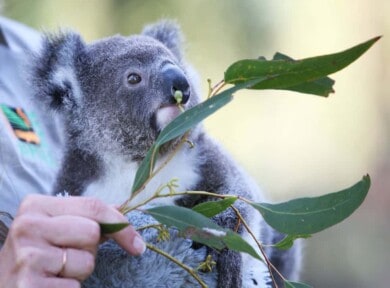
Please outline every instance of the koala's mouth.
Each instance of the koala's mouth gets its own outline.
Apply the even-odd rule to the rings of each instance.
[[[164,128],[174,119],[183,112],[179,108],[176,104],[167,104],[169,105],[164,105],[159,108],[156,112],[155,117],[155,124],[157,128],[158,131],[160,131]]]

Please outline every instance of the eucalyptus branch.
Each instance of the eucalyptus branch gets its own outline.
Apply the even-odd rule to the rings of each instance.
[[[163,225],[164,224],[149,224],[151,225],[147,225],[136,228],[137,231],[140,231],[152,228],[159,230],[160,230]]]
[[[267,223],[272,220],[272,227],[289,235],[296,236],[316,233],[338,223],[347,217],[360,206],[367,194],[371,182],[368,175],[355,185],[344,190],[319,197],[296,199],[292,206],[291,201],[278,204],[275,210],[276,204],[262,203],[256,203],[243,197],[234,195],[223,195],[202,191],[188,191],[179,193],[175,191],[175,179],[159,187],[151,197],[139,204],[129,207],[130,202],[142,191],[155,175],[161,171],[175,155],[187,140],[188,132],[181,136],[186,131],[231,101],[233,93],[241,89],[282,89],[325,97],[334,92],[333,87],[334,81],[326,76],[344,68],[357,59],[375,43],[381,37],[377,37],[344,51],[323,56],[306,58],[297,61],[279,53],[271,60],[261,59],[247,59],[236,62],[228,67],[224,74],[224,79],[213,86],[208,79],[208,100],[212,105],[200,105],[193,110],[189,110],[187,115],[183,115],[179,126],[167,126],[165,132],[181,139],[178,144],[167,156],[158,169],[154,169],[155,161],[159,155],[158,151],[159,147],[169,141],[168,139],[156,143],[148,154],[139,176],[134,186],[136,190],[120,208],[121,213],[127,213],[144,205],[158,198],[191,195],[200,195],[216,199],[228,199],[223,203],[222,209],[231,205],[239,219],[237,227],[242,224],[255,241],[261,252],[272,278],[273,284],[277,287],[273,273],[277,273],[286,284],[290,283],[275,267],[268,258],[264,250],[265,246],[258,241],[243,217],[237,209],[230,204],[237,200],[240,200],[254,207],[260,212]],[[166,225],[183,224],[182,229],[186,228],[185,224],[172,217],[165,217],[165,212],[175,214],[180,220],[189,214],[196,213],[183,209],[172,209],[173,207],[168,206],[149,209],[149,213],[154,209],[154,216]],[[194,277],[202,287],[207,287],[196,272],[170,255],[147,243],[148,248],[160,254],[180,266]],[[189,224],[195,223],[197,228],[204,232],[205,228],[202,223],[214,223],[205,216],[200,223],[191,219],[186,219]],[[309,221],[303,221],[314,215],[323,219],[325,224],[317,225]],[[174,96],[180,110],[183,97],[182,91],[177,90]],[[235,85],[231,88],[219,93],[227,84]],[[301,207],[305,208],[305,219],[301,219]],[[279,216],[280,212],[291,215],[288,219]],[[164,189],[169,189],[169,193],[163,193]],[[335,212],[337,208],[337,218]]]
[[[120,211],[124,214],[126,214],[143,206],[156,199],[161,198],[178,196],[195,195],[201,195],[218,198],[223,199],[235,197],[235,198],[249,204],[253,203],[254,202],[246,198],[240,196],[228,194],[219,194],[210,192],[202,191],[194,191],[176,192],[172,190],[172,181],[168,183],[160,186],[157,190],[155,194],[151,197],[140,203],[135,206],[131,207],[126,206],[122,208],[123,204],[120,209]],[[170,193],[166,194],[161,194],[161,192],[166,188],[170,189]],[[173,181],[177,181],[174,178]]]
[[[125,206],[123,205],[128,205],[128,201],[123,204],[120,209],[120,212],[124,214],[124,215],[145,205],[157,198],[171,197],[177,195],[174,191],[174,188],[178,186],[174,183],[176,183],[177,179],[172,179],[171,181],[166,184],[160,185],[152,196],[144,201],[134,206]],[[170,193],[166,194],[161,194],[164,189],[165,189],[168,188]]]
[[[206,288],[208,287],[202,280],[196,272],[190,267],[184,264],[169,254],[162,250],[148,243],[146,243],[147,248],[165,257],[179,266],[183,269],[187,271],[201,286],[202,288]]]
[[[172,196],[176,196],[195,195],[201,195],[218,198],[222,199],[231,198],[237,198],[237,200],[240,200],[248,204],[252,204],[254,202],[242,196],[231,194],[219,194],[210,192],[202,191],[186,191],[184,192],[176,192],[171,195],[161,195],[161,197]]]
[[[129,209],[128,206],[132,199],[134,199],[145,187],[153,178],[153,177],[161,171],[173,158],[178,152],[183,145],[183,144],[188,142],[187,135],[188,137],[189,132],[186,132],[181,139],[180,143],[176,146],[174,150],[168,155],[168,157],[154,172],[150,171],[150,175],[149,176],[142,186],[137,190],[133,192],[131,196],[120,206],[119,210],[122,214],[126,214],[132,210],[135,210],[133,209]],[[154,195],[150,200],[146,201],[149,202],[154,199],[155,199]],[[154,151],[152,158],[152,162],[153,164],[153,160],[155,152]]]
[[[244,218],[241,214],[238,209],[231,205],[231,207],[235,212],[237,216],[240,220],[244,226],[245,228],[254,240],[259,248],[263,256],[266,263],[272,279],[275,288],[279,288],[274,278],[272,271],[275,271],[283,280],[287,280],[284,277],[269,260],[263,248],[263,246],[258,240],[249,226],[246,222]]]

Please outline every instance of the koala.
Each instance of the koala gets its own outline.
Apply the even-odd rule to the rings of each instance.
[[[63,159],[53,193],[67,191],[70,195],[96,197],[108,203],[121,204],[128,198],[136,172],[141,162],[163,128],[181,113],[173,96],[178,89],[183,94],[182,107],[186,110],[201,102],[197,75],[184,58],[182,48],[182,37],[180,29],[175,22],[166,20],[146,27],[141,34],[127,37],[115,36],[86,44],[77,33],[68,31],[44,38],[42,51],[36,56],[31,74],[36,96],[53,110],[62,115],[66,141]],[[153,194],[159,186],[175,178],[179,179],[178,191],[196,190],[238,195],[260,202],[263,198],[260,189],[219,144],[208,135],[200,123],[188,133],[187,139],[193,143],[193,147],[182,145],[173,158],[146,186],[144,190],[134,200],[136,204]],[[246,255],[228,250],[218,251],[208,250],[217,259],[218,287],[271,287],[258,271],[259,262]],[[238,200],[234,205],[240,212],[263,243],[272,243],[283,237],[264,223],[258,212]],[[296,279],[300,265],[299,246],[286,252],[268,250],[269,257],[279,271],[288,279]],[[255,247],[254,242],[239,222],[232,208],[212,218],[217,224],[236,231]],[[170,204],[191,207],[202,202],[216,200],[206,196],[162,197],[154,205]],[[156,167],[165,161],[171,151],[177,147],[181,139],[175,139],[162,147]],[[281,280],[275,272],[277,283],[282,286]]]

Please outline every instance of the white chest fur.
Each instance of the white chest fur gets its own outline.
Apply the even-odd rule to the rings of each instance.
[[[117,156],[107,156],[105,160],[105,172],[102,177],[88,186],[82,196],[90,196],[98,198],[106,203],[119,205],[126,201],[130,196],[132,186],[138,166],[136,162],[126,162],[121,158]],[[200,177],[197,171],[197,151],[184,145],[177,153],[171,161],[148,183],[143,191],[132,200],[131,206],[138,204],[151,197],[157,190],[160,186],[166,184],[173,179],[178,179],[178,183],[177,191],[185,191],[196,184]],[[153,203],[164,204],[173,204],[174,197],[163,197],[155,200]],[[156,169],[166,160],[163,157],[156,162]]]

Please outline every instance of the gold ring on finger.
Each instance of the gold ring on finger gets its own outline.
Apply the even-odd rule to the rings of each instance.
[[[62,262],[60,272],[59,270],[58,276],[60,276],[61,277],[64,272],[67,261],[67,250],[68,249],[64,248],[62,250]]]

